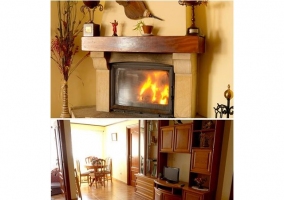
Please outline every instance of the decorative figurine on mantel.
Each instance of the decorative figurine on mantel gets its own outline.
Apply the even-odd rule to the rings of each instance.
[[[117,33],[117,29],[118,23],[115,19],[114,22],[109,22],[112,24],[113,28],[113,35],[111,36],[118,36]]]
[[[160,18],[153,15],[146,7],[144,2],[142,1],[131,1],[127,0],[121,1],[116,0],[116,2],[124,7],[125,14],[129,19],[133,19],[135,20],[145,18],[154,18],[158,19],[162,21],[164,21],[164,20]]]

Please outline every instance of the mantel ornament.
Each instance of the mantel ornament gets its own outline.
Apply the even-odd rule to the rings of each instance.
[[[196,27],[195,22],[195,11],[194,13],[195,6],[202,5],[202,4],[207,5],[208,0],[178,0],[178,2],[180,5],[191,6],[192,12],[192,16],[191,20],[192,22],[191,26],[187,29],[187,35],[199,35],[200,32],[198,27]]]
[[[124,7],[125,15],[130,19],[136,20],[144,18],[155,18],[160,20],[162,21],[164,20],[158,17],[153,15],[146,7],[144,2],[142,1],[128,1],[130,0],[118,1],[116,0],[116,2]]]
[[[83,36],[92,36],[90,37],[96,36],[100,36],[100,25],[94,23],[94,12],[97,7],[98,7],[101,12],[103,10],[103,6],[101,5],[99,0],[95,1],[90,0],[86,0],[82,2],[85,4],[81,7],[81,10],[84,14],[84,11],[86,8],[89,13],[89,17],[90,17],[89,21],[84,24],[83,31]]]

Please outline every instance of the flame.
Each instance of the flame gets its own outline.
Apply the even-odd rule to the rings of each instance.
[[[155,104],[168,105],[169,91],[168,77],[166,73],[167,72],[162,71],[158,72],[154,72],[148,73],[146,81],[142,83],[141,87],[140,88],[140,93],[139,100],[144,102],[157,103]],[[166,81],[165,79],[166,76]]]

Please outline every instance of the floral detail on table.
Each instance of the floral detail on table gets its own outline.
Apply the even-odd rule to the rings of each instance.
[[[86,58],[91,54],[88,51],[77,63],[73,63],[75,55],[79,52],[79,45],[75,43],[75,39],[82,31],[82,21],[85,16],[83,13],[81,19],[77,20],[77,11],[78,1],[71,1],[57,1],[58,21],[58,26],[56,30],[55,37],[51,41],[51,59],[56,63],[59,70],[62,76],[62,82],[61,91],[63,103],[62,104],[62,111],[60,117],[63,118],[69,118],[71,117],[68,106],[68,80],[71,75],[85,58]]]
[[[200,189],[203,189],[203,185],[207,180],[207,178],[198,177],[193,180],[197,183],[197,187]]]

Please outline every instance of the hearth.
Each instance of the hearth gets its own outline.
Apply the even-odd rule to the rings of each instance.
[[[119,112],[124,112],[144,114],[153,114],[158,116],[156,117],[173,117],[174,81],[173,66],[165,64],[144,62],[120,62],[118,63],[112,63],[110,69],[110,111]]]
[[[199,54],[205,52],[205,38],[200,36],[152,36],[150,37],[133,36],[129,37],[82,37],[82,51],[91,51],[91,56],[93,60],[93,64],[96,71],[96,112],[106,113],[115,113],[122,111],[120,114],[124,114],[128,115],[128,111],[132,111],[133,107],[143,109],[137,112],[144,112],[153,111],[157,113],[166,113],[169,117],[182,118],[190,118],[195,117],[196,113],[197,56]],[[150,103],[150,99],[149,95],[139,96],[141,94],[136,92],[135,96],[130,98],[124,94],[134,93],[130,87],[126,88],[126,85],[136,85],[138,88],[139,79],[135,77],[135,70],[142,74],[139,70],[126,68],[118,72],[125,76],[130,80],[124,82],[116,82],[119,84],[123,84],[126,89],[117,90],[117,92],[123,92],[117,95],[115,86],[111,86],[111,82],[112,67],[119,63],[133,63],[131,62],[150,63],[156,65],[162,64],[170,66],[169,75],[169,90],[168,106],[157,103]],[[153,117],[153,114],[143,115],[135,113],[133,117]],[[147,68],[145,65],[142,69],[147,70],[152,69],[153,66]],[[136,98],[141,97],[144,102],[139,102]],[[126,98],[128,103],[124,104]]]

